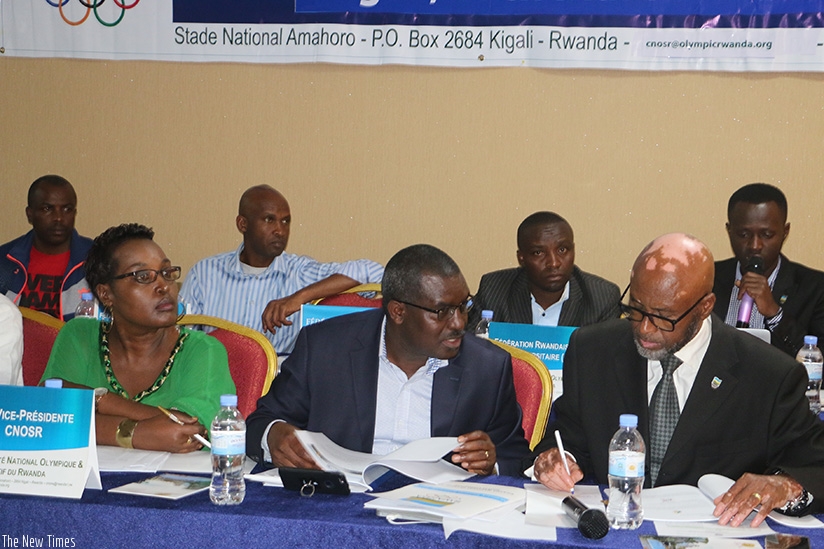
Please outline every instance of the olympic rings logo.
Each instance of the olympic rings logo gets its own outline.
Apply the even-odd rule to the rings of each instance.
[[[86,0],[78,0],[86,9],[85,15],[80,19],[76,21],[72,21],[65,15],[63,7],[71,0],[45,0],[49,5],[58,8],[60,15],[64,22],[72,26],[78,26],[84,23],[89,17],[93,13],[98,22],[107,27],[115,27],[121,22],[127,10],[134,8],[138,4],[140,0],[133,0],[132,4],[127,4],[123,1],[119,0],[113,0],[117,7],[121,8],[120,15],[116,20],[112,22],[104,21],[100,16],[97,9],[104,4],[105,0],[93,0],[90,2]]]

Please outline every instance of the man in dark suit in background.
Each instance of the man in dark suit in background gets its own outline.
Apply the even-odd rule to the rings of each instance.
[[[728,492],[716,499],[715,513],[722,524],[740,525],[754,508],[761,507],[752,525],[759,525],[770,511],[777,508],[794,515],[824,510],[824,425],[810,413],[805,393],[807,377],[803,366],[758,339],[725,325],[717,316],[711,314],[715,300],[712,290],[714,267],[712,255],[703,243],[686,234],[673,234],[661,236],[647,246],[633,264],[628,302],[622,309],[627,318],[578,329],[572,336],[564,361],[564,393],[555,404],[558,420],[547,428],[547,434],[560,429],[565,448],[573,457],[567,474],[552,436],[548,436],[535,448],[534,477],[550,488],[567,491],[587,474],[602,484],[608,483],[608,447],[621,413],[637,414],[639,429],[647,444],[646,485],[695,484],[703,474],[717,473],[737,480]]]
[[[457,264],[443,252],[429,245],[415,245],[398,252],[386,265],[382,285],[383,309],[334,318],[305,328],[300,333],[294,350],[283,365],[269,392],[259,400],[257,409],[247,420],[247,451],[250,456],[281,466],[317,468],[294,435],[296,428],[323,433],[339,445],[357,451],[384,455],[411,441],[432,436],[457,436],[459,442],[451,461],[476,474],[491,474],[497,464],[501,474],[520,475],[520,463],[529,450],[521,425],[521,412],[515,396],[510,355],[490,342],[464,335],[472,297]]]
[[[735,257],[717,263],[713,290],[717,297],[714,312],[729,324],[735,327],[742,298],[748,294],[754,301],[748,324],[752,328],[765,328],[770,331],[772,344],[793,357],[803,345],[803,336],[816,335],[820,342],[824,341],[824,273],[790,261],[780,253],[791,226],[787,221],[787,201],[781,189],[762,183],[753,183],[740,188],[731,197],[728,203],[726,228]],[[762,257],[763,272],[747,272],[742,274],[753,256]]]
[[[519,267],[487,273],[481,279],[474,308],[470,314],[470,328],[474,328],[480,319],[482,310],[493,310],[495,322],[532,324],[554,326],[583,326],[618,317],[619,286],[575,267],[574,234],[566,219],[552,212],[536,212],[525,219],[517,229],[517,256]]]

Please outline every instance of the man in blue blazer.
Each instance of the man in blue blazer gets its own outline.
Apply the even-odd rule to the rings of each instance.
[[[322,432],[337,444],[358,451],[384,455],[413,440],[433,436],[458,436],[459,445],[450,460],[476,474],[492,474],[496,466],[501,474],[520,475],[520,462],[528,452],[513,383],[510,355],[489,342],[464,335],[472,297],[457,264],[443,252],[429,245],[414,245],[399,252],[387,263],[382,284],[383,309],[334,318],[301,330],[294,350],[267,394],[259,400],[257,409],[247,420],[247,451],[250,456],[281,466],[317,468],[293,434],[296,429]]]

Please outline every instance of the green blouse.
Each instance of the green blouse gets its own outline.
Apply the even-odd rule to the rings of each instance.
[[[221,394],[236,394],[236,389],[230,375],[226,350],[218,340],[201,332],[180,327],[181,334],[186,335],[162,386],[154,392],[144,397],[140,402],[147,405],[180,410],[196,418],[208,429],[220,406],[219,401]],[[96,319],[76,318],[66,323],[58,334],[42,379],[57,378],[92,388],[103,387],[114,390],[106,376],[100,342],[100,324]]]

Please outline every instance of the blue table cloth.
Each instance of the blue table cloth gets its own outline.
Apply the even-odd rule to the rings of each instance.
[[[72,539],[73,547],[170,547],[213,546],[258,548],[269,547],[355,547],[359,548],[390,547],[500,548],[504,547],[523,548],[546,546],[548,542],[535,542],[502,539],[458,531],[445,541],[441,526],[432,524],[393,525],[362,507],[371,498],[361,494],[342,496],[318,494],[310,498],[303,498],[296,493],[248,481],[245,501],[239,506],[222,507],[211,504],[207,491],[175,501],[106,492],[111,488],[141,479],[148,475],[103,473],[104,491],[86,490],[81,500],[9,495],[0,495],[0,546],[4,546],[2,535],[20,539],[25,536],[43,539],[43,547],[49,547],[49,536]],[[558,529],[557,547],[614,547],[623,549],[640,547],[639,534],[655,535],[654,524],[646,521],[638,531],[612,531],[602,540],[588,540],[573,529]],[[811,547],[824,547],[824,530],[794,530],[811,538]],[[519,487],[523,482],[516,479],[501,477],[487,480]],[[788,533],[792,530],[770,523],[775,530]]]

